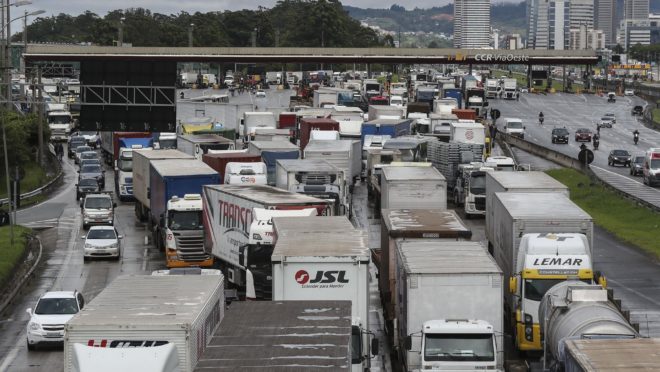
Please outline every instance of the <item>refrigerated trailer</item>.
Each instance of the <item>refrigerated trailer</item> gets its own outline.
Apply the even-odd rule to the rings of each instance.
[[[74,372],[74,345],[84,345],[102,348],[144,348],[147,356],[151,347],[171,344],[175,346],[178,353],[178,363],[181,372],[192,372],[224,316],[225,303],[224,292],[224,279],[222,275],[207,276],[193,275],[149,276],[128,275],[118,277],[104,289],[65,325],[64,356],[64,372]]]
[[[435,208],[447,210],[447,184],[443,175],[436,169],[432,167],[404,166],[386,166],[382,168],[380,204],[382,209],[417,208]]]
[[[351,186],[360,175],[362,163],[361,162],[361,153],[360,142],[356,140],[311,140],[304,151],[304,159],[322,159],[335,166],[339,169],[343,171],[348,184]]]

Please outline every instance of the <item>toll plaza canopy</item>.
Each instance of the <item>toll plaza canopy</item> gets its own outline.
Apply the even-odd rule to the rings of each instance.
[[[24,55],[26,62],[69,61],[113,60],[134,61],[216,62],[243,63],[361,63],[406,64],[502,64],[553,65],[592,65],[597,63],[600,57],[592,50],[534,50],[530,49],[508,50],[480,49],[430,49],[408,48],[297,48],[193,47],[123,47],[101,46],[49,45],[30,44]]]

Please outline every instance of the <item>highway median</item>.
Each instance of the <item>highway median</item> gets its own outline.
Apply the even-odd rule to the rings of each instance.
[[[32,230],[28,228],[20,226],[14,226],[14,244],[11,244],[11,237],[10,226],[2,226],[0,229],[0,253],[0,292],[4,292],[7,288],[9,282],[13,279],[12,276],[20,265],[19,264],[25,257],[28,251],[27,248],[30,234]]]
[[[573,169],[563,168],[545,171],[551,176],[570,188],[570,199],[592,216],[596,224],[613,234],[622,241],[635,245],[651,255],[656,259],[660,259],[660,246],[657,241],[660,234],[660,220],[658,213],[638,205],[634,202],[621,196],[600,183],[594,182],[587,176]]]

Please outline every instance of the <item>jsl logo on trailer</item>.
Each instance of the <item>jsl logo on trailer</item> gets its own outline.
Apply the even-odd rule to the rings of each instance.
[[[320,270],[315,272],[313,279],[306,270],[298,270],[294,276],[294,280],[304,288],[341,288],[350,281],[346,278],[346,271],[342,270]]]

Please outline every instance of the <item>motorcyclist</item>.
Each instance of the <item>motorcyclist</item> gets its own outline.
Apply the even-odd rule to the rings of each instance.
[[[599,146],[599,135],[597,134],[595,134],[593,138],[593,142],[594,150],[597,150]]]
[[[543,124],[544,119],[544,115],[543,112],[540,112],[539,115],[539,123],[542,124]]]
[[[634,140],[634,144],[637,145],[639,138],[639,132],[640,131],[636,130],[633,132]]]

